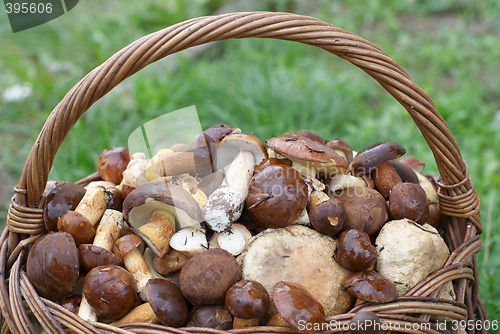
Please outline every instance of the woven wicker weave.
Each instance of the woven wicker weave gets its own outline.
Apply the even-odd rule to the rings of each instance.
[[[44,232],[41,197],[57,150],[72,127],[89,107],[128,77],[150,64],[166,56],[197,45],[225,39],[257,37],[295,41],[319,47],[356,65],[372,77],[406,109],[420,130],[433,153],[440,173],[438,181],[439,208],[446,217],[445,239],[452,253],[444,268],[428,277],[396,302],[384,304],[361,304],[348,313],[331,317],[327,320],[336,320],[339,324],[348,323],[354,314],[361,309],[376,311],[384,323],[400,324],[404,333],[440,333],[435,329],[404,329],[406,324],[427,323],[432,315],[442,315],[459,320],[486,320],[486,313],[478,295],[477,271],[474,256],[481,248],[480,234],[482,229],[479,213],[479,200],[458,147],[446,124],[428,95],[414,83],[408,74],[376,45],[352,33],[314,18],[287,13],[247,12],[191,19],[143,37],[124,48],[87,75],[71,89],[50,115],[29,154],[9,209],[6,228],[0,237],[0,305],[2,313],[2,333],[35,333],[32,322],[35,317],[47,333],[64,333],[68,331],[83,333],[289,333],[294,330],[275,327],[262,327],[229,331],[218,331],[200,328],[176,329],[150,324],[127,324],[119,328],[100,323],[86,322],[54,303],[38,296],[24,271],[24,263],[29,246]],[[450,301],[435,298],[444,284],[453,281],[458,301]],[[333,328],[330,332],[343,332]]]

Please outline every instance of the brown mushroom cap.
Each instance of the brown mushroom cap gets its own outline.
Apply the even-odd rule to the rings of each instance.
[[[366,270],[374,264],[377,258],[377,253],[375,247],[371,244],[369,236],[365,232],[353,229],[345,231],[339,236],[336,252],[336,261],[340,264],[354,272]]]
[[[194,161],[196,174],[201,177],[211,174],[215,171],[217,152],[217,146],[213,139],[207,134],[203,133],[198,133],[190,147],[191,152],[193,152],[194,156]]]
[[[263,285],[256,281],[250,280],[241,280],[233,285],[228,291],[225,298],[225,304],[230,313],[239,318],[244,319],[250,319],[263,317],[269,309],[269,294]]]
[[[417,222],[423,222],[426,220],[429,213],[429,209],[425,192],[419,184],[409,183],[401,183],[394,187],[391,192],[389,199],[389,210],[392,218],[396,220],[407,218]]]
[[[174,284],[167,280],[158,278],[148,280],[146,288],[147,297],[152,309],[158,317],[162,324],[173,327],[179,327],[184,324],[188,316],[188,310],[186,302],[179,289]]]
[[[279,313],[284,320],[294,328],[306,333],[309,334],[315,333],[319,331],[318,324],[320,324],[319,328],[321,328],[321,324],[325,322],[325,314],[322,305],[301,285],[296,283],[281,281],[276,284],[273,294],[273,299]],[[303,324],[311,324],[310,328],[303,328]]]
[[[294,132],[286,132],[282,134],[282,135],[294,137],[303,137],[308,138],[319,143],[324,144],[325,140],[318,134],[317,133],[310,130],[305,129],[301,129],[301,130]]]
[[[238,155],[240,151],[248,151],[253,153],[254,157],[255,165],[268,158],[267,150],[263,142],[257,137],[255,135],[243,133],[233,133],[224,137],[224,139],[219,143],[217,157],[217,169],[221,170],[230,165],[234,158]]]
[[[398,161],[403,164],[421,173],[425,167],[425,163],[423,162],[418,158],[414,156],[407,156],[400,158]]]
[[[57,223],[57,227],[59,231],[66,232],[70,233],[73,237],[77,247],[82,244],[91,243],[95,236],[96,231],[92,223],[84,216],[80,213],[75,211],[69,211],[64,215],[58,219]]]
[[[233,320],[232,316],[226,308],[222,306],[207,305],[205,306],[198,306],[193,309],[190,314],[186,323],[186,327],[196,327],[211,328],[219,330],[227,330],[232,329]]]
[[[135,282],[130,273],[122,267],[111,265],[105,265],[94,268],[85,276],[83,291],[88,302],[92,307],[95,313],[100,317],[107,319],[116,320],[121,318],[127,314],[133,308],[137,298],[135,286]]]
[[[152,262],[153,267],[158,274],[162,275],[168,275],[180,271],[185,264],[189,260],[189,256],[174,249],[170,249],[170,251],[163,257],[159,257],[155,255]]]
[[[181,270],[180,275],[180,284],[181,292],[188,301],[195,305],[217,305],[223,303],[226,293],[235,282],[241,279],[241,269],[233,256],[227,251],[220,249],[210,249],[195,256],[188,260]]]
[[[346,220],[343,228],[344,230],[351,229],[361,230],[367,233],[370,237],[375,236],[382,227],[388,221],[388,211],[386,202],[382,195],[377,191],[371,188],[365,187],[355,187],[344,190],[339,196],[335,197],[342,202],[346,210]]]
[[[348,168],[348,161],[342,157],[332,149],[321,143],[319,143],[308,138],[284,135],[272,138],[267,140],[266,143],[272,150],[293,161],[302,162],[307,162],[308,166],[317,168],[321,168],[327,173],[345,172]]]
[[[117,240],[116,241],[116,247],[113,248],[113,253],[118,257],[122,259],[135,249],[142,243],[142,238],[135,234],[128,234],[121,237]]]
[[[131,155],[128,149],[124,147],[114,147],[107,149],[103,150],[99,157],[97,165],[97,169],[102,179],[108,181],[118,184],[122,181],[123,177],[123,173],[131,159]]]
[[[262,160],[255,168],[255,173],[259,172],[260,171],[266,167],[270,165],[286,165],[290,167],[291,167],[292,163],[291,161],[287,159],[273,158],[268,158],[270,159]]]
[[[249,215],[259,226],[270,228],[276,228],[288,226],[298,219],[302,213],[307,203],[308,191],[308,187],[298,171],[293,168],[283,165],[270,165],[254,175],[250,182],[248,193],[245,204]]]
[[[384,332],[380,329],[381,327],[381,321],[379,317],[375,313],[371,311],[363,311],[358,313],[351,319],[349,328],[351,329],[350,334],[381,334]]]
[[[397,299],[398,294],[394,283],[378,272],[372,271],[364,271],[362,272],[358,272],[351,275],[344,281],[343,285],[348,291],[351,294],[357,298],[369,302],[384,303],[393,301]]]
[[[378,166],[372,171],[371,176],[373,180],[377,190],[387,199],[388,198],[392,188],[396,185],[403,182],[399,174],[389,161],[387,161],[382,163]]]
[[[73,237],[68,232],[57,232],[47,234],[40,237],[31,248],[27,258],[26,270],[27,274],[39,295],[45,298],[56,301],[73,295],[78,285],[79,275],[79,265],[77,249]]]
[[[78,184],[66,182],[59,182],[56,186],[48,195],[43,210],[43,217],[46,228],[48,232],[53,232],[57,231],[57,223],[58,219],[71,210],[75,209],[85,194],[85,188]]]
[[[168,184],[164,182],[152,182],[143,185],[131,191],[125,199],[123,205],[123,213],[124,219],[130,223],[134,229],[137,229],[148,221],[154,211],[159,210],[167,211],[173,214],[177,219],[178,224],[177,229],[188,226],[195,225],[202,220],[201,210],[193,197],[183,187],[173,184]]]
[[[352,162],[353,158],[353,152],[351,146],[345,141],[341,139],[332,139],[326,143],[327,147],[328,147],[334,150],[340,150],[344,153],[349,164]]]
[[[67,310],[73,313],[75,313],[81,301],[82,297],[79,295],[73,295],[69,297],[62,300],[61,300],[59,304]]]
[[[204,133],[211,137],[216,144],[220,143],[224,138],[226,136],[234,132],[237,133],[242,131],[239,128],[232,126],[224,124],[220,124],[220,125],[213,126],[203,131],[203,133]]]
[[[396,143],[392,142],[380,142],[372,145],[366,148],[361,151],[354,157],[352,162],[351,169],[354,175],[358,176],[366,174],[370,174],[374,169],[382,163],[390,160],[398,158],[406,153],[405,149],[400,145]]]
[[[78,248],[78,253],[80,266],[87,272],[91,270],[96,267],[103,265],[118,265],[122,262],[119,257],[103,248],[90,244],[81,244]]]
[[[389,160],[389,162],[394,168],[403,182],[408,182],[418,184],[419,182],[418,178],[413,169],[402,163],[398,160]]]
[[[335,198],[331,198],[314,206],[309,212],[309,219],[313,227],[318,231],[329,236],[333,236],[337,234],[342,230],[346,217],[346,210],[342,202]]]

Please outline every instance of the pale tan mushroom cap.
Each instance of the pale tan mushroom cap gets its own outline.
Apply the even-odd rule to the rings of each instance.
[[[247,249],[237,258],[242,267],[244,279],[256,280],[262,284],[271,296],[276,283],[283,280],[302,284],[324,308],[326,316],[344,313],[353,305],[353,297],[343,289],[342,282],[350,275],[350,271],[337,264],[333,257],[336,247],[335,240],[316,231],[300,225],[293,225],[285,228],[265,230],[251,239]],[[276,308],[271,302],[270,315],[276,314]]]
[[[308,138],[286,135],[283,135],[266,140],[266,143],[269,147],[279,154],[293,161],[305,163],[305,162],[319,165],[322,167],[342,168],[347,170],[349,166],[347,160],[332,149],[324,144],[314,141]]]
[[[217,163],[217,169],[221,170],[230,165],[233,160],[238,154],[241,151],[248,151],[253,153],[255,158],[255,165],[268,158],[267,150],[263,142],[257,137],[255,135],[243,133],[231,133],[223,138],[223,140],[218,144]]]

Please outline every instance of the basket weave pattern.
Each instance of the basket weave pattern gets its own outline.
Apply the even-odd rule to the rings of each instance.
[[[416,85],[402,67],[390,58],[376,45],[348,31],[314,18],[287,13],[247,12],[191,19],[143,37],[128,45],[92,71],[73,87],[51,113],[29,154],[9,209],[6,228],[0,238],[0,306],[2,313],[1,333],[36,333],[29,317],[35,317],[47,333],[64,333],[69,330],[78,333],[226,333],[230,332],[249,333],[289,333],[295,330],[275,327],[262,327],[225,331],[200,328],[178,329],[148,324],[127,324],[119,327],[87,322],[56,304],[38,296],[23,268],[28,246],[35,242],[44,231],[42,195],[57,151],[71,128],[92,105],[125,79],[150,64],[166,56],[197,45],[226,39],[258,37],[294,41],[319,47],[350,62],[371,76],[406,109],[420,130],[434,155],[440,175],[438,182],[439,208],[447,218],[444,238],[452,253],[444,267],[428,277],[395,302],[383,304],[361,304],[348,313],[328,318],[340,324],[348,322],[356,312],[362,309],[377,312],[383,323],[404,325],[429,322],[431,315],[442,315],[458,320],[486,320],[486,313],[478,295],[477,270],[474,256],[481,248],[480,234],[482,229],[479,213],[479,199],[457,145],[446,124],[428,95]],[[451,301],[436,298],[444,284],[453,280],[457,301]],[[436,329],[403,331],[413,333],[440,333]],[[342,332],[333,328],[330,332]]]

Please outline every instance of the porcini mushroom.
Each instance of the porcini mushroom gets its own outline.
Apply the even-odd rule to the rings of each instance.
[[[324,234],[331,236],[338,234],[342,230],[346,217],[346,210],[342,202],[335,198],[330,198],[322,192],[313,191],[308,199],[311,206],[309,213],[309,220],[314,229]],[[324,194],[324,196],[319,197],[318,194]]]
[[[99,157],[97,164],[97,169],[100,175],[103,180],[112,182],[119,185],[123,178],[123,172],[126,170],[127,166],[131,159],[131,155],[128,149],[124,147],[115,147],[103,150]]]
[[[304,286],[293,282],[280,281],[276,285],[273,292],[273,299],[279,313],[283,320],[293,328],[307,334],[313,334],[321,331],[321,326],[326,320],[325,313],[323,307],[307,290]]]
[[[228,230],[221,232],[215,232],[211,239],[209,244],[209,248],[220,248],[226,250],[234,256],[238,255],[244,250],[252,236],[251,232],[244,226],[242,224],[234,223]]]
[[[58,219],[71,210],[75,209],[85,195],[85,189],[80,185],[68,182],[61,182],[55,186],[55,187],[47,196],[43,210],[43,217],[45,226],[48,232],[53,232],[57,231],[57,223]]]
[[[217,305],[223,303],[226,294],[230,287],[237,281],[241,279],[241,269],[233,256],[228,252],[221,249],[210,249],[197,255],[188,260],[181,270],[179,280],[181,291],[185,298],[194,305]]]
[[[390,193],[389,202],[389,209],[392,219],[396,220],[406,218],[410,219],[416,222],[423,222],[426,220],[429,213],[429,209],[425,192],[419,184],[409,183],[402,183],[395,186]]]
[[[269,295],[266,289],[257,281],[246,280],[242,280],[235,283],[226,293],[225,302],[226,307],[234,317],[233,324],[233,329],[257,326],[259,325],[259,319],[267,313],[269,305]]]
[[[307,204],[308,192],[308,188],[298,171],[293,168],[283,165],[269,165],[255,174],[250,183],[248,191],[248,196],[245,202],[248,213],[254,222],[262,227],[269,228],[276,228],[288,226],[295,222],[301,215]]]
[[[79,274],[79,265],[77,249],[73,237],[68,232],[56,232],[41,236],[34,244],[28,254],[26,266],[27,275],[40,296],[55,301],[63,299],[73,295],[78,286]]]
[[[351,167],[352,172],[355,176],[370,175],[375,168],[384,162],[398,158],[406,153],[405,148],[395,142],[380,142],[369,146],[358,153],[353,159]]]
[[[292,167],[296,168],[300,173],[315,177],[318,171],[322,174],[328,176],[340,173],[346,173],[348,168],[348,163],[346,159],[324,144],[312,140],[308,138],[286,135],[283,135],[266,140],[266,144],[277,153],[292,161]]]
[[[216,144],[220,143],[224,138],[226,136],[233,133],[241,133],[241,129],[240,129],[236,127],[224,124],[220,124],[220,125],[213,126],[203,131],[206,135],[210,136]]]
[[[79,213],[74,211],[69,211],[58,219],[57,223],[58,231],[66,232],[70,233],[73,237],[77,247],[81,244],[86,244],[92,242],[95,236],[96,232],[94,227],[92,223],[85,217]]]
[[[346,159],[349,164],[352,162],[353,158],[353,151],[350,145],[345,141],[341,139],[333,139],[327,142],[326,141],[326,146],[336,151],[337,153],[342,152]]]
[[[191,257],[207,250],[208,249],[208,245],[204,229],[195,227],[187,227],[178,231],[174,234],[170,240],[170,246],[174,249]]]
[[[217,158],[218,168],[223,169],[228,166],[222,186],[217,189],[209,196],[203,211],[203,216],[210,229],[216,232],[221,232],[230,227],[230,225],[240,217],[243,209],[243,205],[248,193],[248,186],[254,172],[255,165],[268,157],[267,152],[261,140],[253,135],[240,133],[227,135],[219,144]]]
[[[203,306],[198,306],[194,307],[188,317],[185,327],[196,327],[211,328],[219,330],[227,330],[232,329],[233,322],[233,318],[227,309],[224,306],[207,305]]]
[[[371,243],[368,234],[360,230],[350,229],[345,231],[339,236],[336,253],[336,259],[338,263],[354,272],[366,270],[370,268],[374,265],[377,258],[377,253],[375,248]]]
[[[170,251],[163,257],[154,256],[152,262],[153,267],[156,272],[161,275],[168,275],[180,271],[186,262],[189,260],[190,256],[187,255],[174,249],[170,249]]]
[[[87,186],[85,194],[77,206],[73,211],[80,213],[85,217],[95,226],[99,222],[107,208],[108,196],[106,192],[104,187],[96,185],[94,186]]]
[[[357,272],[348,277],[343,284],[347,291],[357,298],[364,301],[380,303],[385,303],[396,300],[398,296],[397,290],[393,282],[379,273],[374,271],[363,271],[361,272]]]

